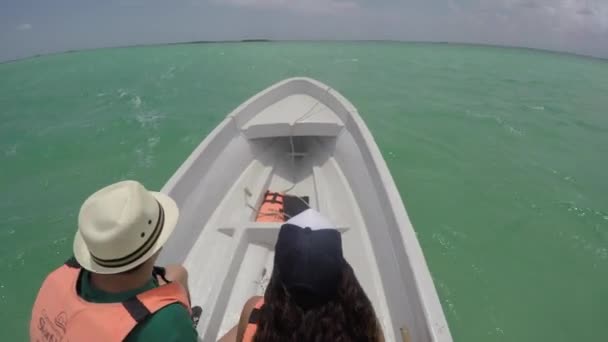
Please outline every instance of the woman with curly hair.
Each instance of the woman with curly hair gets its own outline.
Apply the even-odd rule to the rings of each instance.
[[[352,268],[343,257],[341,235],[332,225],[314,210],[309,209],[287,222],[281,227],[275,249],[274,269],[268,286],[263,297],[254,297],[248,300],[243,309],[238,326],[228,335],[221,341],[256,342],[282,342],[286,341],[303,342],[383,342],[384,338],[372,305],[359,283]]]

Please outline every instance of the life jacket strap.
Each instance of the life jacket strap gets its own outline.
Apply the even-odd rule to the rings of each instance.
[[[121,303],[123,306],[137,323],[141,323],[151,315],[151,313],[145,305],[135,296]]]

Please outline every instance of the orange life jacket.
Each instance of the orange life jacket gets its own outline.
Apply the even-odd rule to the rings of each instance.
[[[85,301],[77,294],[77,283],[81,267],[72,259],[48,275],[41,288],[34,304],[30,326],[30,341],[43,342],[78,342],[82,341],[93,342],[104,342],[123,341],[135,327],[156,312],[169,304],[180,303],[190,311],[187,293],[183,286],[177,282],[172,282],[141,293],[121,303],[93,303]]]
[[[267,191],[264,196],[264,199],[262,203],[255,222],[285,222],[284,209],[284,196],[279,193]]]
[[[249,320],[247,323],[247,327],[243,336],[243,342],[253,342],[253,338],[258,330],[258,324],[260,320],[260,311],[264,305],[264,298],[260,298],[251,311],[251,314],[249,314]]]

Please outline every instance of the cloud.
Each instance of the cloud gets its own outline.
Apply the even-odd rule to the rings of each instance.
[[[353,0],[212,0],[215,4],[237,7],[242,7],[256,9],[281,9],[304,13],[319,14],[340,13],[355,10],[360,8],[359,4]]]
[[[524,1],[520,1],[518,5],[521,7],[532,9],[538,9],[542,7],[542,5],[540,1],[536,0],[522,0]]]
[[[461,8],[459,4],[454,0],[447,0],[447,4],[449,9],[454,12],[457,12],[461,11]]]
[[[608,3],[604,0],[590,0],[586,1],[574,0],[503,0],[493,3],[488,3],[483,6],[486,14],[499,13],[505,16],[512,25],[517,25],[526,24],[530,28],[548,28],[559,32],[570,33],[590,32],[596,34],[604,34],[608,33]]]
[[[585,16],[591,16],[595,14],[595,13],[592,9],[588,8],[582,8],[577,11],[577,14]]]
[[[24,23],[17,26],[16,29],[20,31],[25,31],[30,30],[32,29],[32,25],[27,23]]]

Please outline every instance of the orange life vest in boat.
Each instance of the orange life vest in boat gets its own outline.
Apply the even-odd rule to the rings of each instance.
[[[256,218],[257,222],[285,222],[284,209],[284,195],[279,193],[267,191],[264,196],[264,199],[261,205]]]
[[[82,341],[93,342],[104,342],[123,341],[135,327],[156,312],[169,304],[180,303],[190,311],[190,306],[186,290],[177,282],[172,282],[141,293],[121,303],[93,303],[85,301],[77,294],[77,283],[81,268],[73,259],[54,271],[45,279],[34,304],[30,325],[30,341],[51,342],[78,342]]]
[[[264,304],[264,300],[262,297],[255,305],[253,310],[251,311],[246,329],[243,336],[242,342],[252,342],[257,331],[257,327],[259,322],[260,310]]]

